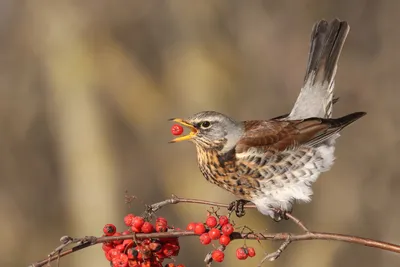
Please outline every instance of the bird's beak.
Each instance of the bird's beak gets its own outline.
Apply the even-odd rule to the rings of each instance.
[[[189,128],[190,129],[190,133],[186,135],[179,137],[176,138],[170,141],[169,143],[173,143],[182,141],[189,140],[195,137],[197,133],[197,129],[191,124],[187,122],[182,119],[178,118],[173,118],[175,119],[170,119],[170,120],[178,123]]]

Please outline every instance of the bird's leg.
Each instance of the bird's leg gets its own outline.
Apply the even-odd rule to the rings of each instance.
[[[239,218],[244,216],[245,214],[244,205],[251,201],[241,199],[233,201],[229,204],[228,211],[231,212],[235,211],[236,216],[239,217]]]

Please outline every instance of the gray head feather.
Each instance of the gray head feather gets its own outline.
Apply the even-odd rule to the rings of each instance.
[[[213,111],[206,111],[202,112],[199,112],[188,118],[188,122],[195,126],[198,130],[197,136],[192,141],[198,145],[207,145],[215,148],[219,147],[221,153],[225,153],[232,149],[243,134],[243,126],[241,122],[237,122],[231,118],[223,114]]]

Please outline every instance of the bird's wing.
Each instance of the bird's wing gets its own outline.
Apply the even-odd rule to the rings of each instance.
[[[356,112],[337,119],[310,118],[302,120],[283,121],[279,120],[259,121],[247,121],[243,122],[245,131],[243,136],[239,140],[236,146],[236,153],[242,153],[252,148],[263,151],[268,154],[293,149],[301,145],[312,147],[320,144],[327,140],[345,127],[366,114],[362,112]]]
[[[277,152],[295,148],[297,146],[306,143],[314,138],[318,136],[328,128],[328,125],[322,123],[321,119],[307,119],[309,120],[287,121],[278,121],[274,120],[270,121],[248,121],[244,122],[245,128],[245,133],[238,142],[236,146],[236,153],[242,153],[255,148],[259,151],[275,154]]]

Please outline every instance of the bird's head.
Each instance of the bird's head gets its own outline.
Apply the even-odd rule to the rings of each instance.
[[[197,113],[187,119],[176,118],[172,120],[190,129],[190,133],[186,135],[176,138],[171,141],[173,143],[188,140],[194,143],[204,149],[216,149],[222,152],[226,152],[233,148],[242,135],[243,133],[243,127],[241,123],[234,120],[227,116],[217,112],[211,111],[206,111]]]

